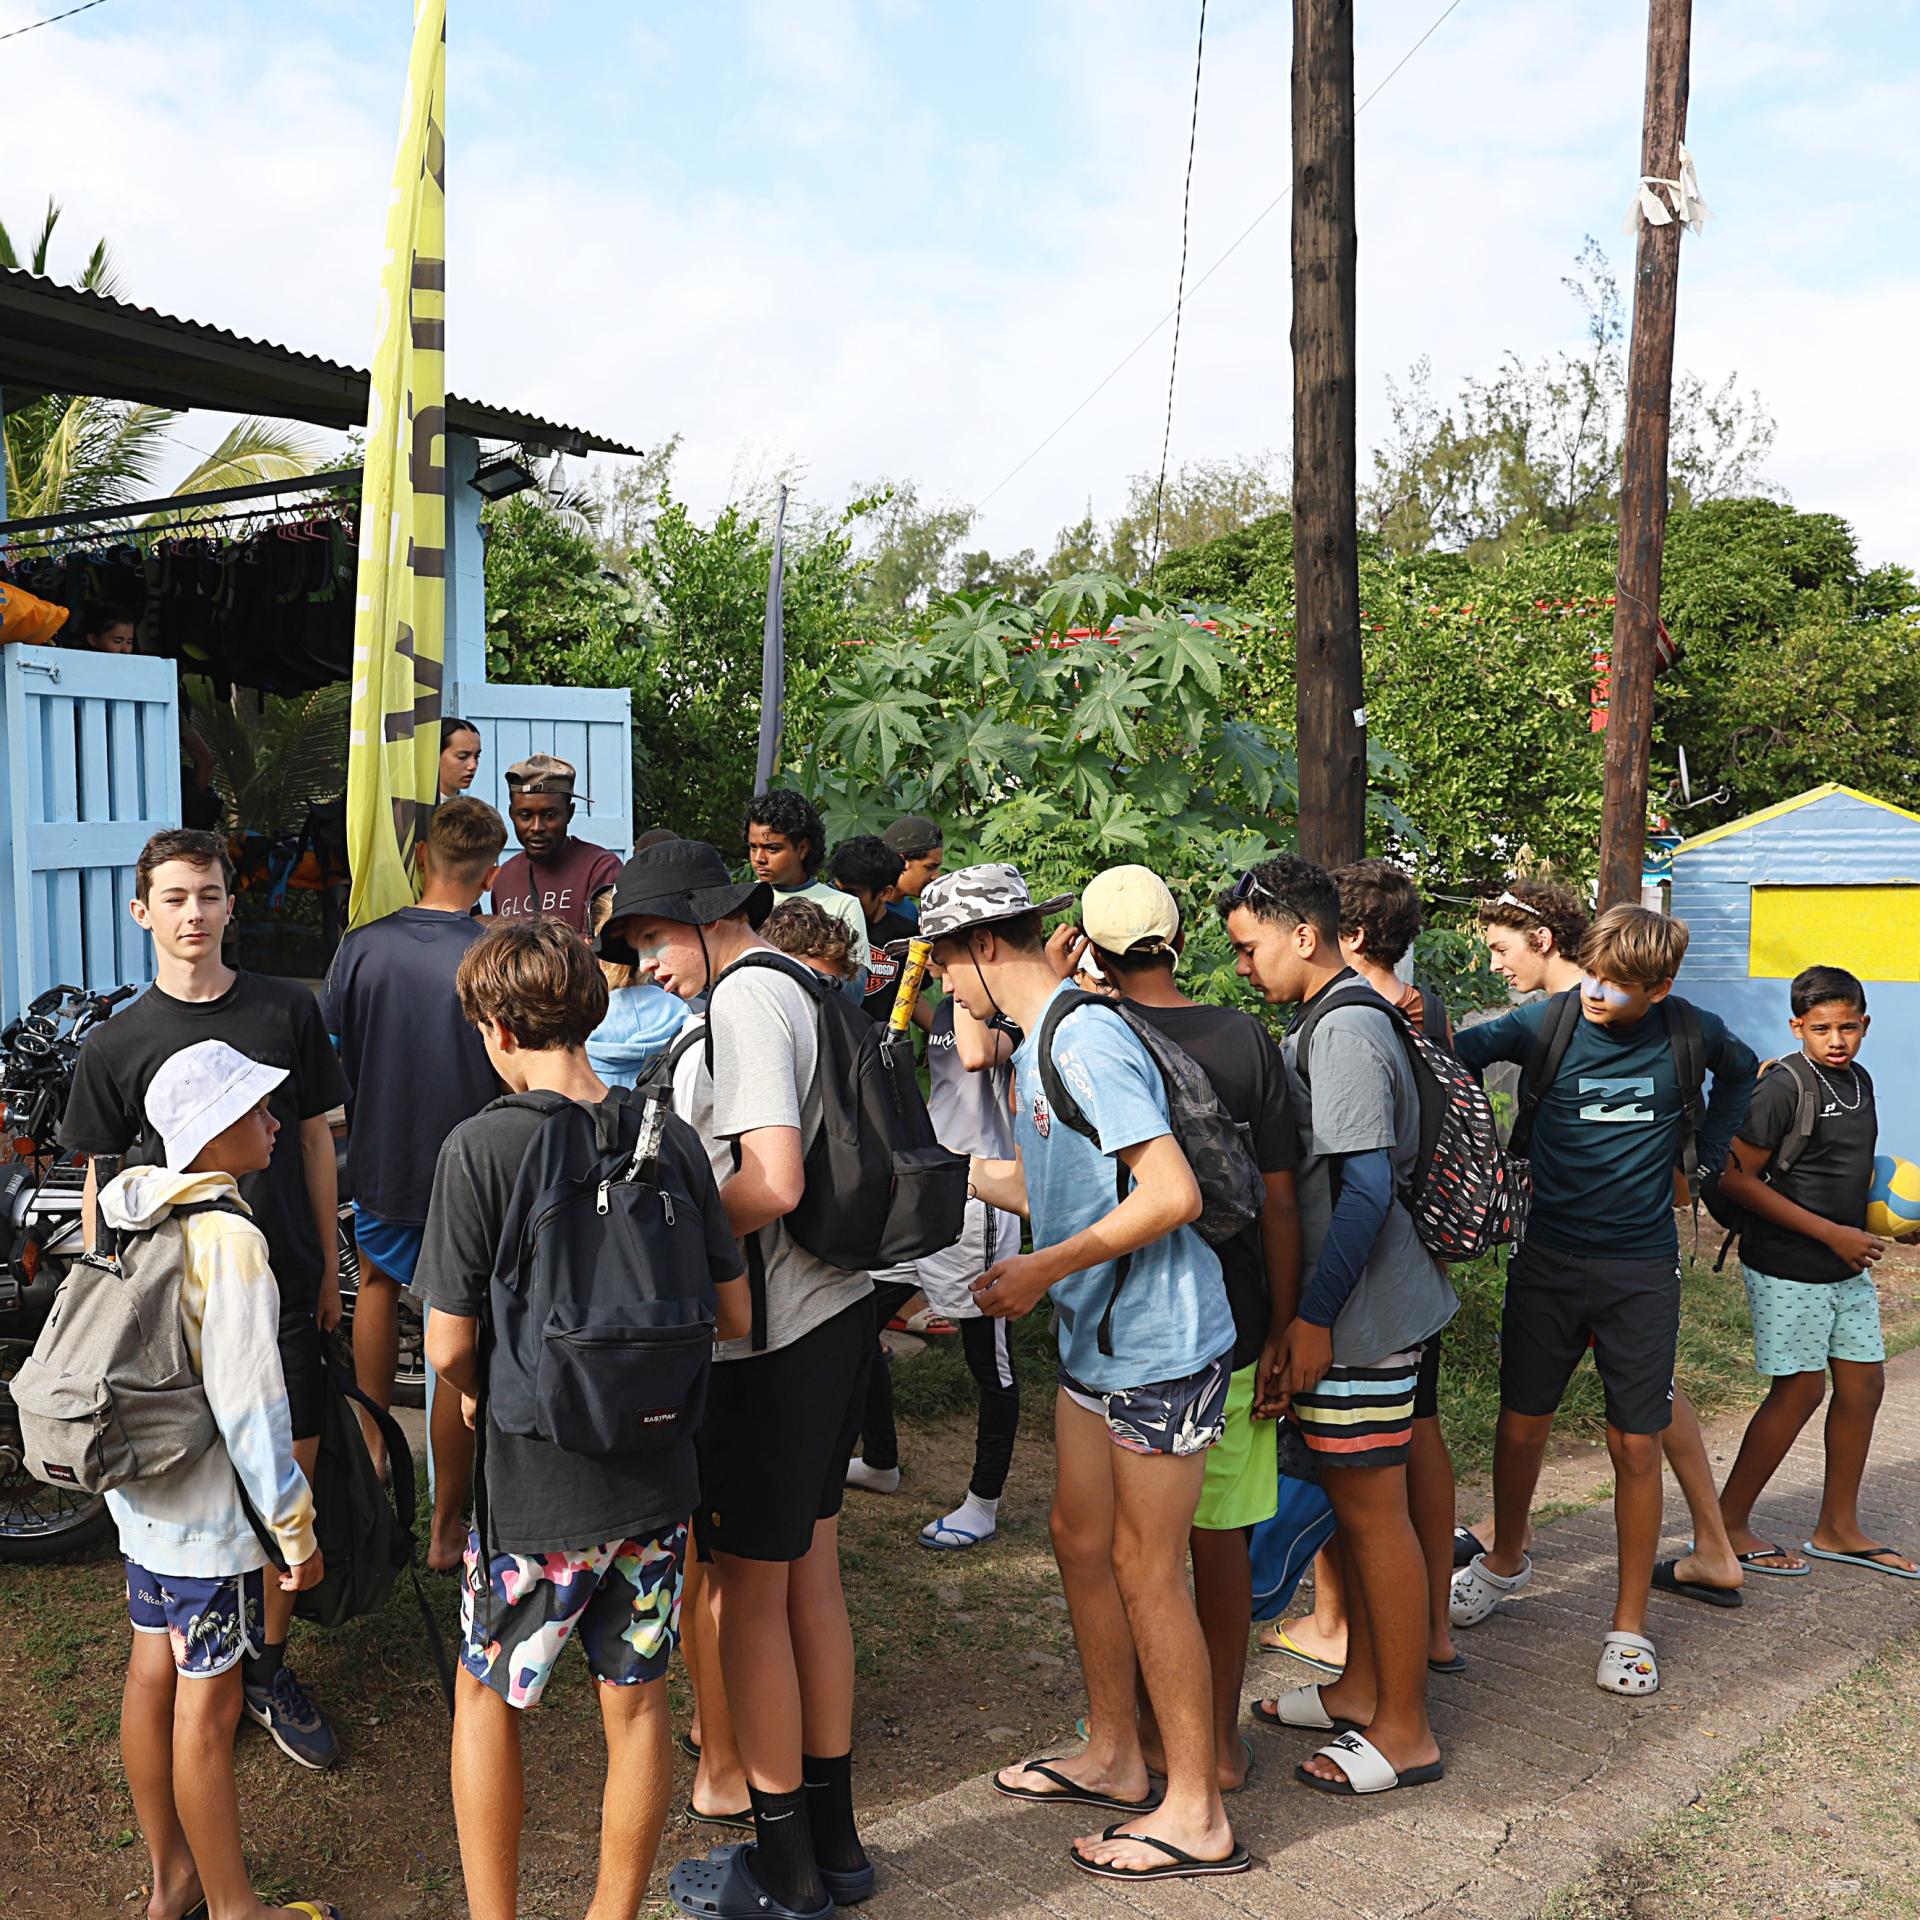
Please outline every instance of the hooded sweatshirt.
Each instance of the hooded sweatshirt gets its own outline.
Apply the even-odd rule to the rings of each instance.
[[[166,1473],[131,1482],[106,1494],[125,1557],[155,1574],[218,1579],[263,1567],[269,1560],[242,1507],[239,1485],[274,1535],[290,1567],[310,1558],[316,1549],[310,1489],[293,1455],[288,1404],[278,1347],[279,1298],[263,1233],[247,1216],[235,1179],[224,1172],[179,1173],[143,1166],[119,1174],[100,1192],[100,1217],[121,1235],[151,1228],[165,1220],[174,1206],[224,1200],[242,1211],[196,1213],[183,1221],[186,1269],[178,1306],[190,1359],[205,1387],[219,1436],[203,1455]]]
[[[607,1013],[586,1042],[586,1055],[595,1073],[609,1086],[635,1087],[643,1071],[664,1051],[692,1015],[684,1002],[648,981],[615,989],[610,993]]]

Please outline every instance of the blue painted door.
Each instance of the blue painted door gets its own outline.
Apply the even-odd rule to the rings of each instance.
[[[504,777],[506,768],[536,752],[551,754],[576,767],[578,800],[572,834],[627,855],[633,846],[630,690],[464,683],[455,689],[454,710],[478,727],[483,743],[482,760],[471,793],[506,813],[508,797]]]
[[[152,979],[150,942],[129,916],[137,854],[152,833],[181,824],[177,673],[169,660],[13,645],[0,652],[0,782],[6,801],[0,827],[0,1014],[9,1019],[34,995],[57,983],[102,989]]]

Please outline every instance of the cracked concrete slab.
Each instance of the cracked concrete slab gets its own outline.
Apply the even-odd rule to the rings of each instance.
[[[1292,1768],[1316,1742],[1251,1724],[1259,1772],[1228,1808],[1256,1866],[1237,1878],[1127,1886],[1088,1877],[1069,1864],[1068,1840],[1107,1823],[1091,1809],[1018,1805],[994,1793],[985,1774],[875,1823],[865,1837],[881,1871],[871,1920],[999,1920],[1012,1915],[1051,1915],[1056,1920],[1237,1920],[1289,1910],[1308,1898],[1352,1920],[1521,1920],[1599,1859],[1693,1799],[1752,1745],[1920,1618],[1920,1587],[1841,1567],[1821,1567],[1806,1581],[1751,1578],[1738,1612],[1656,1594],[1649,1628],[1659,1647],[1663,1689],[1641,1700],[1612,1700],[1592,1685],[1611,1598],[1613,1539],[1608,1511],[1569,1516],[1540,1529],[1532,1587],[1459,1641],[1470,1662],[1466,1675],[1433,1680],[1430,1698],[1449,1773],[1439,1785],[1353,1802],[1313,1794],[1293,1783]],[[1906,1545],[1920,1539],[1920,1352],[1893,1362],[1861,1507],[1865,1524]],[[1818,1508],[1822,1440],[1814,1420],[1755,1516],[1763,1531],[1798,1545]],[[1290,1660],[1255,1660],[1248,1699],[1309,1677]],[[1741,1416],[1708,1429],[1709,1451],[1723,1464],[1745,1423]],[[1669,1487],[1668,1540],[1686,1539],[1686,1514]]]

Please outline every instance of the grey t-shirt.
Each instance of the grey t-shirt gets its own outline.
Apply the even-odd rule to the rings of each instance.
[[[1013,1156],[1014,1142],[1009,1101],[1011,1070],[1005,1065],[974,1072],[965,1068],[958,1057],[954,1027],[954,1002],[943,998],[934,1013],[927,1043],[929,1082],[928,1108],[936,1139],[951,1151],[1007,1160]]]
[[[693,1125],[707,1151],[715,1179],[723,1185],[735,1170],[733,1147],[738,1136],[765,1127],[798,1127],[804,1150],[822,1125],[822,1100],[817,1082],[818,1016],[807,988],[773,968],[754,966],[723,979],[708,1000],[714,1065],[709,1073],[705,1043],[691,1045],[674,1070],[674,1110]],[[778,1221],[759,1233],[767,1279],[767,1352],[790,1345],[873,1290],[870,1277],[831,1266],[797,1245]],[[744,1360],[756,1356],[749,1337],[716,1344],[716,1361]]]
[[[1419,1096],[1401,1041],[1384,1009],[1337,1007],[1320,1018],[1311,1035],[1310,1088],[1297,1072],[1297,1038],[1290,1033],[1282,1046],[1296,1111],[1301,1117],[1302,1160],[1297,1175],[1304,1276],[1312,1275],[1334,1207],[1329,1156],[1390,1149],[1396,1191],[1411,1174],[1419,1154]],[[1431,1338],[1451,1320],[1459,1304],[1443,1271],[1419,1240],[1410,1212],[1396,1199],[1388,1210],[1366,1268],[1332,1327],[1335,1364],[1365,1367]]]

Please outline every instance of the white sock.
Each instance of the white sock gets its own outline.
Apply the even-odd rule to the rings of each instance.
[[[898,1467],[883,1470],[870,1467],[859,1455],[849,1461],[844,1484],[865,1490],[883,1493],[893,1493],[900,1486],[901,1472]]]
[[[944,1518],[940,1525],[984,1539],[996,1532],[999,1499],[985,1500],[970,1490],[959,1507]]]

